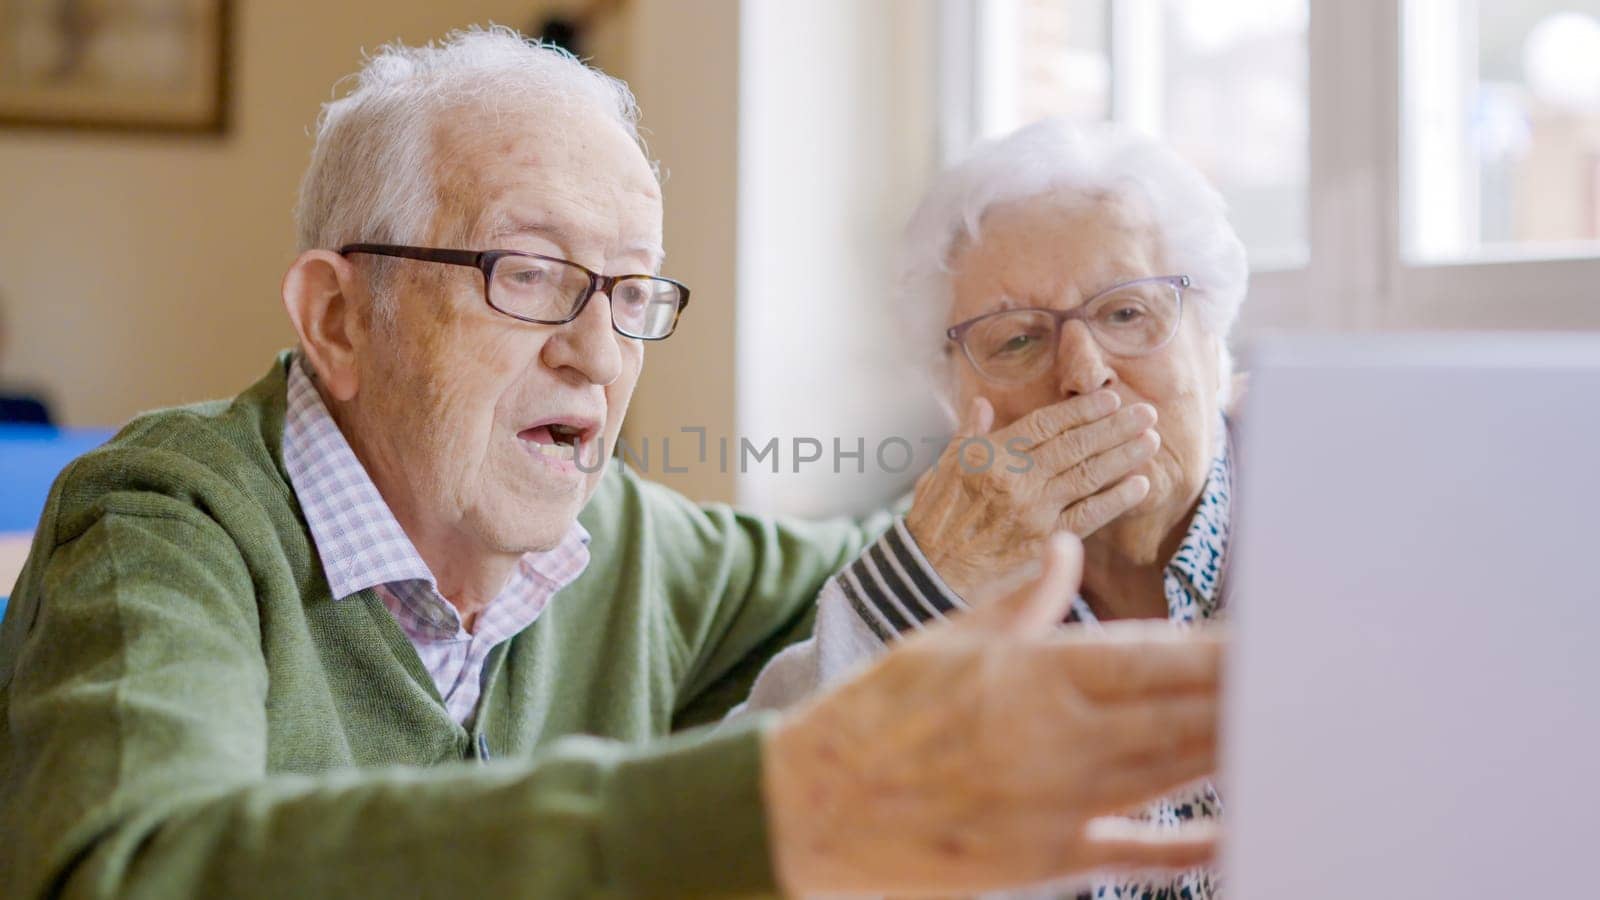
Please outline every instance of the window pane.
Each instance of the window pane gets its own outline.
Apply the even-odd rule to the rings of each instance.
[[[1169,142],[1214,182],[1228,200],[1233,220],[1257,270],[1301,266],[1306,259],[1307,135],[1307,0],[1258,0],[1249,4],[1194,0],[990,0],[979,5],[983,15],[979,96],[980,120],[985,136],[995,136],[1047,115],[1114,120]]]
[[[1600,1],[1510,0],[1408,0],[1403,25],[1405,92],[1402,133],[1404,255],[1413,262],[1600,253]]]

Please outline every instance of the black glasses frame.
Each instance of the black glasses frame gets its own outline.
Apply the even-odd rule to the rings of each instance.
[[[643,280],[665,282],[675,286],[680,294],[671,326],[665,335],[653,336],[634,335],[620,327],[613,312],[611,319],[613,329],[622,336],[640,340],[662,340],[674,333],[682,313],[689,301],[690,288],[674,279],[649,274],[601,275],[576,262],[536,253],[508,250],[477,251],[368,243],[354,243],[341,246],[337,252],[341,255],[356,253],[394,257],[480,269],[483,279],[483,294],[486,304],[498,313],[532,324],[553,325],[567,324],[578,318],[596,293],[604,293],[609,297],[616,284],[632,280]],[[571,313],[562,319],[541,319],[512,312],[495,305],[492,299],[490,286],[494,269],[499,260],[508,257],[525,257],[561,264],[579,270],[587,276],[589,283],[587,290],[574,304]]]

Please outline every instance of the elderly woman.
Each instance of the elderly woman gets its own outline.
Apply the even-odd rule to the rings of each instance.
[[[1190,166],[1156,143],[1106,128],[1085,131],[1051,119],[986,145],[939,179],[916,211],[906,233],[901,292],[915,339],[926,342],[940,397],[958,424],[956,438],[918,485],[910,513],[831,582],[820,596],[816,637],[776,657],[755,685],[750,707],[782,706],[847,671],[899,635],[974,600],[1035,553],[1041,540],[1062,529],[1083,538],[1086,569],[1070,621],[1157,617],[1183,623],[1215,617],[1224,604],[1233,463],[1226,415],[1232,378],[1226,337],[1245,293],[1246,259],[1217,192]],[[1214,876],[1199,869],[1159,883],[1097,884],[1092,897],[1211,897]],[[1140,813],[1157,827],[1219,813],[1217,794],[1206,784]]]

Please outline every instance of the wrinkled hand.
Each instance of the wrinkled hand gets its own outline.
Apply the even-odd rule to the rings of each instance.
[[[1081,545],[1066,534],[1047,543],[1043,575],[1019,591],[909,638],[857,677],[791,713],[766,735],[763,754],[764,789],[774,863],[783,886],[789,892],[967,893],[1037,882],[1101,868],[1186,868],[1206,862],[1214,851],[1215,832],[1204,823],[1168,830],[1112,817],[1214,771],[1222,645],[1218,636],[1147,622],[1112,622],[1101,632],[1057,627],[1081,575]]]
[[[1084,538],[1140,503],[1150,490],[1148,477],[1130,474],[1159,450],[1155,407],[1142,403],[1123,407],[1114,391],[1101,390],[1038,409],[992,434],[993,409],[984,398],[974,399],[958,432],[934,466],[918,482],[905,525],[930,563],[950,588],[969,601],[973,590],[1038,555],[1042,540],[1063,529]]]

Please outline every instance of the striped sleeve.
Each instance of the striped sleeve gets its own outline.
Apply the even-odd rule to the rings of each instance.
[[[904,518],[897,518],[892,527],[832,579],[855,612],[878,638],[886,643],[931,621],[942,620],[949,612],[966,608],[966,603],[945,585],[926,558],[905,526]]]

